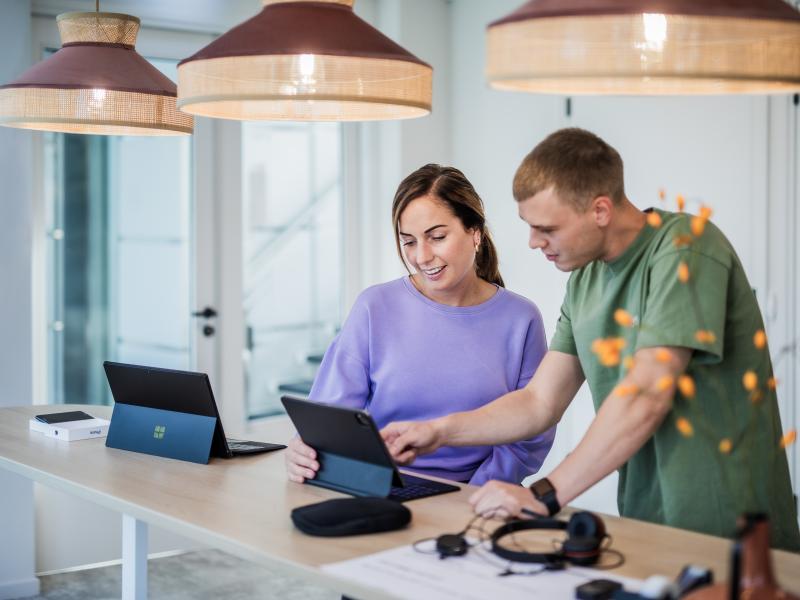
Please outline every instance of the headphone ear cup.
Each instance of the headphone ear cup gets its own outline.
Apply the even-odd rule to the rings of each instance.
[[[602,520],[592,513],[584,511],[575,513],[571,516],[567,526],[567,537],[562,546],[562,551],[571,563],[580,566],[594,565],[599,559],[601,543],[606,536],[605,526]]]
[[[602,520],[592,513],[585,511],[581,511],[571,515],[566,529],[568,538],[593,538],[598,540],[598,544],[606,535],[605,526]]]
[[[565,558],[569,560],[569,562],[578,566],[585,566],[594,565],[599,559],[601,538],[583,537],[569,537],[564,542],[561,549]]]

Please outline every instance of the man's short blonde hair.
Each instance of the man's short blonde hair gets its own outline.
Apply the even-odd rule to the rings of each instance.
[[[625,197],[623,175],[623,162],[618,152],[595,134],[579,128],[565,128],[553,133],[535,147],[524,159],[516,172],[513,183],[513,194],[516,201],[521,202],[532,197],[538,193],[552,187],[560,199],[570,204],[578,211],[585,211],[597,196],[609,196],[615,204],[621,202]]]

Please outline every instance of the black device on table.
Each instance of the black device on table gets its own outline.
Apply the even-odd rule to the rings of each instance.
[[[209,379],[206,373],[192,372],[105,361],[103,365],[115,402],[148,408],[209,417],[216,419],[211,445],[211,456],[229,458],[239,455],[255,454],[283,449],[286,445],[226,438]]]
[[[575,598],[579,600],[609,600],[614,597],[615,593],[622,589],[622,584],[616,581],[605,579],[595,579],[577,587],[575,591]]]
[[[95,419],[96,418],[82,411],[70,411],[66,412],[54,413],[35,415],[35,419],[40,422],[51,425],[66,422]]]
[[[316,450],[320,469],[315,477],[306,483],[358,496],[370,496],[385,497],[402,502],[460,490],[457,486],[399,472],[371,416],[367,412],[324,404],[284,395],[281,400],[304,443]]]

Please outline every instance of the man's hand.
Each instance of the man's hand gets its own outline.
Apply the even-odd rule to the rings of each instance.
[[[475,513],[487,517],[516,517],[525,516],[522,512],[523,508],[543,516],[548,516],[548,509],[535,498],[530,490],[519,485],[494,480],[486,483],[470,497],[469,501]]]
[[[296,436],[289,441],[285,454],[284,454],[288,479],[294,482],[302,483],[307,479],[313,479],[320,467],[319,463],[316,459],[316,453],[314,449],[304,443],[299,436]]]
[[[435,421],[420,421],[418,422],[397,422],[391,423],[381,430],[381,434],[394,460],[401,465],[411,464],[419,455],[429,454],[441,446],[441,436]]]

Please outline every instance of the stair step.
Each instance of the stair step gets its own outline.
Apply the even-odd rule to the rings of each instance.
[[[278,386],[278,392],[287,393],[308,397],[310,393],[313,384],[313,380],[300,380],[300,381],[284,383]]]

